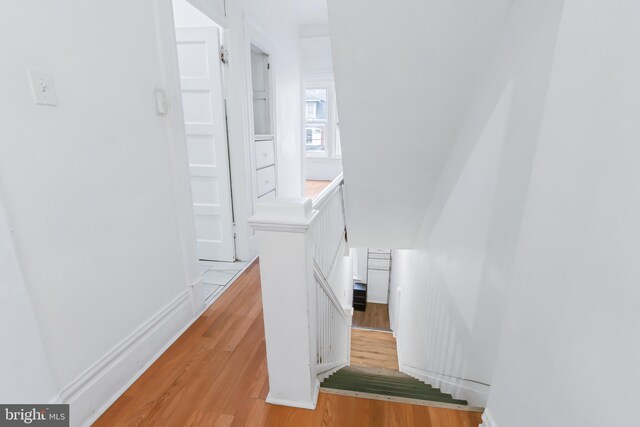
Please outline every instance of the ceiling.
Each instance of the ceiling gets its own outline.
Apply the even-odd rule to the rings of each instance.
[[[321,25],[325,25],[328,23],[327,6],[327,0],[293,0],[293,7],[296,12],[298,22],[300,26]]]

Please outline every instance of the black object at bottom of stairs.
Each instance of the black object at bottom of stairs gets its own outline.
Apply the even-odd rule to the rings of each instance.
[[[391,370],[378,368],[346,367],[339,370],[324,380],[321,387],[325,389],[341,390],[388,396],[458,405],[467,405],[468,401],[455,399],[449,394],[441,392],[438,388],[433,387],[405,374]]]

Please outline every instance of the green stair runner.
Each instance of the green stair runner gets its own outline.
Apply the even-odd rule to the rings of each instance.
[[[455,399],[449,394],[441,392],[438,388],[433,387],[405,374],[389,370],[345,367],[333,374],[322,382],[322,388],[334,389],[398,397],[453,404],[467,405],[467,401]]]

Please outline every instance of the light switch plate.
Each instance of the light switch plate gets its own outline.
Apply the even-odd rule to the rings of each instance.
[[[40,105],[57,106],[57,99],[53,84],[53,79],[51,75],[46,73],[34,70],[28,69],[32,92],[35,104]]]

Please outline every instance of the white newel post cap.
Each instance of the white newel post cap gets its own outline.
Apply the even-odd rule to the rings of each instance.
[[[274,198],[269,200],[258,201],[255,206],[255,212],[253,216],[249,218],[248,223],[254,230],[263,231],[306,232],[312,223],[318,212],[313,209],[311,198]]]

